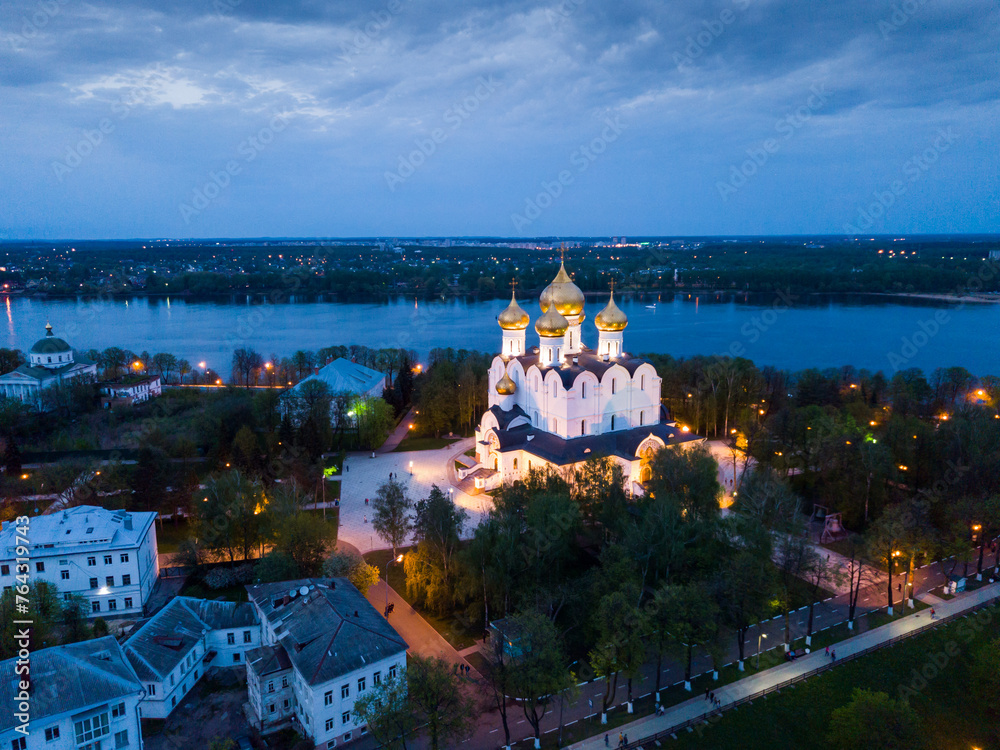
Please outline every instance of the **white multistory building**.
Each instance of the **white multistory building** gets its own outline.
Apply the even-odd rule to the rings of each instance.
[[[352,708],[358,697],[387,679],[401,677],[406,665],[407,644],[347,579],[307,579],[246,586],[261,623],[262,646],[246,654],[249,702],[262,734],[290,726],[310,738],[318,749],[327,750],[364,736],[368,728],[358,720]]]
[[[5,707],[0,713],[0,747],[4,750],[142,750],[143,745],[138,707],[144,696],[143,687],[114,637],[107,637],[32,651],[24,672],[24,663],[15,658],[0,662],[0,703]]]
[[[488,489],[520,479],[532,470],[549,467],[568,472],[592,457],[609,456],[621,464],[630,492],[642,495],[650,455],[664,446],[691,445],[702,440],[667,419],[661,404],[661,380],[651,362],[625,352],[623,338],[628,319],[612,297],[594,319],[598,339],[596,349],[584,346],[585,297],[561,265],[552,283],[540,295],[541,316],[534,322],[539,345],[528,348],[526,337],[530,319],[514,298],[497,319],[502,331],[502,347],[488,371],[489,407],[476,430],[476,466],[470,472],[478,489]]]
[[[64,599],[76,595],[86,600],[86,613],[92,617],[115,617],[142,614],[144,605],[155,587],[159,573],[154,512],[112,511],[93,506],[79,506],[32,518],[29,524],[16,526],[14,521],[4,522],[0,531],[0,586],[6,589],[16,584],[18,546],[26,546],[30,581],[44,580],[54,585]]]
[[[246,602],[212,601],[180,596],[174,598],[133,633],[124,644],[124,652],[144,687],[146,696],[140,708],[142,718],[164,719],[180,704],[209,667],[238,667],[244,665],[246,653],[260,645],[260,624],[254,606]]]

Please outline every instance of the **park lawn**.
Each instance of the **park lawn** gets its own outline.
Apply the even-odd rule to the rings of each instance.
[[[193,528],[186,520],[173,521],[166,518],[162,523],[157,523],[156,529],[158,553],[163,554],[174,554],[178,552],[183,541],[193,536]]]
[[[407,452],[412,451],[435,450],[447,447],[457,441],[460,438],[413,437],[406,437],[400,443],[392,452]]]
[[[985,715],[971,703],[968,676],[973,652],[999,634],[998,607],[988,609],[992,620],[976,633],[971,626],[987,618],[961,620],[844,664],[772,697],[724,714],[718,722],[695,733],[680,733],[671,746],[681,750],[685,748],[738,748],[742,750],[770,750],[775,747],[825,749],[830,716],[835,709],[847,703],[855,686],[888,693],[894,699],[899,697],[901,686],[911,686],[914,670],[920,671],[930,663],[930,655],[944,653],[947,643],[958,643],[959,651],[922,690],[910,696],[910,703],[920,717],[927,748],[938,750],[967,750],[971,747],[997,747],[998,736]]]
[[[394,562],[388,569],[388,582],[390,587],[419,613],[450,645],[459,650],[472,646],[481,633],[474,625],[467,626],[456,617],[440,617],[414,604],[406,592],[404,564]],[[392,549],[372,551],[363,555],[365,561],[379,569],[380,577],[384,578],[387,563],[392,555]],[[396,556],[407,553],[413,547],[399,547]]]

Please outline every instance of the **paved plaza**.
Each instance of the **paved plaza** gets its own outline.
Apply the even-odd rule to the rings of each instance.
[[[391,473],[406,486],[409,497],[414,501],[427,497],[434,484],[446,492],[451,491],[455,503],[467,511],[468,517],[462,538],[470,538],[474,530],[491,507],[491,497],[485,494],[476,496],[468,495],[455,486],[458,478],[454,468],[454,459],[474,446],[474,438],[461,439],[442,449],[406,452],[376,453],[373,459],[371,453],[351,453],[346,457],[342,477],[339,539],[356,547],[363,553],[388,546],[375,532],[371,525],[372,509],[364,500],[375,498],[379,486],[388,480]]]

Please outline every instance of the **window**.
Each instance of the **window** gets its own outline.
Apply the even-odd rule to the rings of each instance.
[[[376,671],[373,676],[373,686],[377,686],[381,684],[381,671]]]
[[[287,698],[283,700],[283,707],[286,711],[289,707],[289,698],[288,700]]]
[[[366,677],[360,677],[357,681],[358,689],[358,693],[363,692],[366,688]]]
[[[587,394],[587,385],[585,381],[581,385],[581,397],[586,400]]]
[[[243,632],[243,642],[246,643],[251,643],[251,631],[247,630]]]
[[[324,695],[324,705],[327,706],[332,705],[333,699],[333,691],[326,691]]]
[[[645,388],[645,376],[643,373],[640,378],[640,389],[644,390]]]
[[[586,422],[585,420],[581,420],[581,435],[585,435],[586,433]]]
[[[45,572],[45,566],[44,562],[37,562],[36,565],[36,572]]]
[[[235,645],[235,634],[231,632],[227,634],[227,641],[228,645]]]
[[[103,737],[109,733],[109,720],[107,712],[74,723],[76,742],[77,745],[81,745]]]
[[[60,572],[60,576],[61,580],[69,580],[70,576],[70,574],[68,570],[61,570]]]
[[[551,390],[552,392],[552,396],[555,397],[557,396],[557,386],[556,382],[553,381]]]
[[[120,556],[120,562],[123,563],[128,563],[129,561],[129,555],[126,553],[122,553]]]
[[[90,566],[96,566],[96,557],[90,555],[87,559],[87,565]]]
[[[97,589],[98,587],[98,578],[92,576],[89,580],[90,588],[93,589]]]
[[[128,745],[128,730],[123,730],[115,733],[115,748],[126,748]]]
[[[351,732],[348,732],[344,734],[344,741],[347,742],[351,740],[352,734]]]
[[[615,417],[613,414],[611,417],[610,426],[611,430],[615,430]]]
[[[126,597],[124,600],[124,607],[127,609],[131,609],[133,606],[133,601],[131,597]]]
[[[50,742],[55,740],[60,737],[60,730],[59,726],[53,726],[45,729],[45,738],[46,742]]]
[[[114,586],[114,577],[112,576],[107,576],[106,579],[106,584],[109,588]]]
[[[147,687],[147,692],[150,697],[152,697],[156,695],[156,688],[155,684],[148,684]]]
[[[122,584],[123,586],[127,586],[131,585],[131,576],[128,574],[126,574],[122,576]]]
[[[397,665],[392,665],[388,670],[388,678],[391,679],[395,678],[397,674]]]
[[[616,379],[612,377],[611,386],[611,390],[613,396],[616,392]]]
[[[11,745],[12,750],[26,750],[26,737],[20,737],[12,740]]]
[[[269,704],[268,709],[270,713],[275,713],[276,709],[276,708],[275,704]]]
[[[639,423],[641,427],[644,423],[644,411],[640,411],[640,421]]]
[[[348,724],[350,721],[350,711],[346,711],[342,713],[342,724]]]
[[[125,715],[125,704],[126,703],[122,702],[112,707],[112,718],[117,718],[121,717]]]
[[[268,692],[273,694],[274,690],[274,685],[273,681],[269,681],[268,684]]]
[[[112,564],[112,555],[109,554],[104,556],[104,564],[108,565]]]
[[[172,673],[170,676],[170,684],[172,687],[175,683],[175,677]]]
[[[4,565],[0,565],[0,575],[2,575],[6,576],[10,574],[10,566],[5,564]]]
[[[331,731],[334,727],[334,720],[332,719],[327,719],[325,723],[325,731]]]
[[[233,654],[233,663],[239,663],[241,659],[240,654],[239,652]]]
[[[534,380],[534,389],[537,393],[539,389],[539,378],[536,376]]]
[[[349,697],[350,693],[349,685],[346,684],[341,686],[341,696],[343,700]]]
[[[101,611],[100,601],[94,600],[96,601],[92,601],[92,613],[97,613]]]
[[[282,680],[282,687],[287,689],[288,685],[288,681],[287,677],[283,677]]]
[[[177,701],[176,697],[172,697],[171,700],[171,706],[174,707],[176,706]]]
[[[117,603],[115,599],[110,599],[108,602],[108,609],[112,611],[113,611],[117,610]]]

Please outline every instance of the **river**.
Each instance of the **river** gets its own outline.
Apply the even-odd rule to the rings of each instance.
[[[43,335],[46,321],[78,351],[116,346],[138,352],[167,352],[227,373],[234,348],[251,345],[266,357],[289,355],[297,349],[313,350],[337,344],[412,348],[424,357],[435,346],[498,351],[501,336],[495,320],[507,301],[417,301],[411,298],[371,304],[304,301],[265,305],[238,298],[215,301],[139,297],[118,300],[56,299],[0,296],[5,318],[0,346],[26,350]],[[658,298],[617,300],[630,319],[624,338],[626,351],[668,353],[676,357],[731,353],[750,358],[758,364],[793,370],[851,365],[890,373],[908,367],[920,367],[929,373],[938,367],[961,365],[977,375],[1000,373],[1000,305],[971,303],[960,305],[893,298],[788,299],[784,297],[670,294]],[[593,317],[604,306],[604,299],[588,298],[584,328],[584,343],[596,345]],[[540,313],[534,298],[520,301],[534,321]],[[537,336],[529,329],[529,346],[537,343]]]

